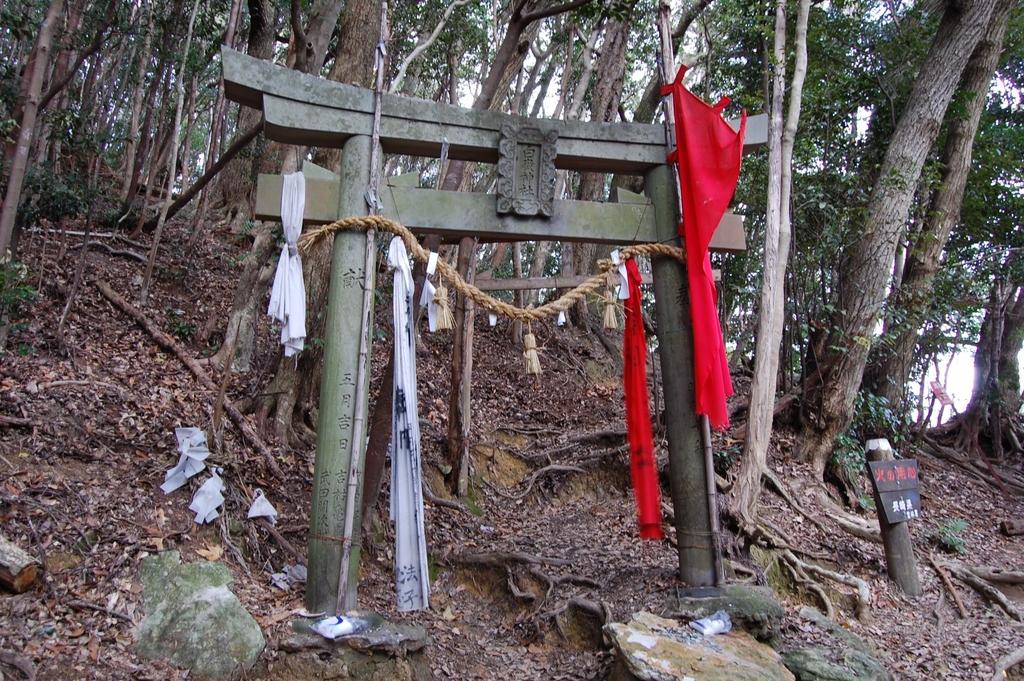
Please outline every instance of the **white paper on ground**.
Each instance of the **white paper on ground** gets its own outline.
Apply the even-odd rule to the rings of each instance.
[[[217,509],[224,503],[225,499],[222,493],[225,485],[219,475],[220,469],[213,469],[210,476],[196,492],[188,509],[195,513],[195,523],[200,524],[211,522],[219,516]]]
[[[205,434],[200,428],[192,427],[176,427],[175,432],[179,455],[179,459],[176,465],[165,473],[165,480],[160,489],[167,495],[185,484],[187,479],[200,472],[205,468],[205,461],[209,455]]]
[[[276,525],[278,513],[271,503],[266,498],[262,489],[257,488],[254,493],[254,498],[247,514],[247,518],[251,519],[261,517],[266,517],[271,524]]]

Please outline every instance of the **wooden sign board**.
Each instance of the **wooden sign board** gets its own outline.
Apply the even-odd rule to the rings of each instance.
[[[919,490],[918,465],[916,459],[901,459],[889,461],[873,461],[869,463],[873,484],[880,500],[881,510],[889,523],[897,523],[919,518],[921,514],[921,506]]]
[[[933,394],[943,406],[952,406],[953,402],[951,398],[945,390],[941,383],[936,380],[930,381],[930,389]]]

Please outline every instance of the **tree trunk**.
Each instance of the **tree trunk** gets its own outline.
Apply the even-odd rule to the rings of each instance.
[[[63,9],[64,0],[52,0],[40,28],[30,61],[30,65],[25,70],[24,78],[27,82],[25,89],[27,94],[22,105],[22,114],[16,139],[8,182],[0,214],[0,259],[4,258],[11,244],[32,142],[44,76],[49,65],[54,29]]]
[[[942,179],[930,202],[925,225],[915,239],[907,259],[902,284],[896,291],[893,303],[903,321],[893,329],[891,343],[878,344],[873,350],[867,383],[876,395],[886,398],[893,407],[902,410],[906,408],[906,388],[914,362],[918,336],[932,296],[933,283],[945,245],[955,225],[959,222],[960,210],[971,165],[973,145],[991,81],[999,62],[1013,0],[999,0],[984,37],[978,43],[970,57],[959,84],[956,98],[963,101],[963,108],[950,112],[946,142],[942,154]]]
[[[1012,432],[1012,425],[1020,405],[1019,379],[1017,373],[1017,357],[1024,337],[1024,290],[1018,284],[998,275],[993,282],[974,359],[975,378],[970,402],[962,415],[957,447],[971,455],[984,455],[986,450],[999,460],[1006,444],[1015,449],[1013,441],[1004,443],[1004,433]],[[1001,270],[1012,271],[1016,258],[1012,256]]]
[[[802,90],[807,68],[807,29],[810,0],[800,0],[795,35],[795,62],[788,109],[784,130],[782,116],[785,80],[786,4],[784,0],[777,0],[774,45],[774,72],[771,102],[771,125],[769,139],[769,170],[763,282],[760,304],[760,318],[743,459],[733,494],[733,502],[738,516],[748,523],[754,522],[761,488],[761,477],[767,466],[767,455],[772,429],[779,364],[779,349],[783,334],[783,322],[785,314],[785,277],[790,244],[791,226],[790,200],[792,181],[792,157],[802,100]]]
[[[278,147],[261,138],[241,153],[221,171],[214,192],[218,199],[215,203],[224,207],[228,224],[234,226],[239,225],[251,216],[251,201],[257,175],[265,169],[269,172],[277,170],[279,162],[277,158]],[[248,0],[248,8],[250,17],[246,51],[249,56],[265,60],[272,59],[278,22],[274,3],[270,0]],[[262,124],[262,112],[249,107],[241,107],[238,114],[236,129],[241,132]]]
[[[449,392],[448,447],[448,464],[451,469],[446,477],[451,491],[459,496],[465,496],[468,490],[469,435],[471,423],[470,403],[471,399],[473,316],[473,302],[464,296],[458,294],[454,311],[453,343],[451,367],[452,379]],[[458,250],[457,269],[462,278],[472,283],[476,262],[476,238],[466,237],[460,241]]]
[[[167,188],[154,234],[140,293],[141,304],[146,305],[154,267],[168,210],[172,201],[177,168],[179,134],[184,104],[185,78],[188,67],[188,57],[191,46],[194,24],[201,0],[194,0],[193,8],[189,18],[180,72],[176,75],[177,87],[175,110],[168,149]]]
[[[593,91],[590,98],[590,120],[597,122],[609,122],[615,119],[620,104],[625,75],[625,57],[630,21],[628,17],[621,20],[617,19],[606,22],[599,58],[593,69],[595,74]],[[571,249],[574,275],[589,274],[593,271],[598,251],[596,244],[584,243],[574,243]],[[605,198],[605,173],[581,173],[578,199],[584,201],[599,201]],[[586,301],[581,301],[571,309],[569,315],[575,326],[584,329],[591,328]],[[583,92],[578,90],[567,116],[575,118],[578,108],[577,101],[582,102]]]
[[[942,120],[969,57],[985,30],[997,0],[974,0],[963,5],[948,4],[942,20],[887,149],[866,210],[864,228],[839,265],[838,310],[814,370],[805,377],[801,414],[802,430],[798,448],[799,457],[812,464],[818,476],[823,476],[836,438],[852,421],[854,402],[863,374],[876,322],[885,297],[898,238],[903,228],[924,162],[938,134]]]
[[[319,72],[327,42],[335,23],[340,26],[334,66],[330,73],[332,79],[344,79],[351,84],[363,87],[372,87],[374,80],[374,68],[376,47],[379,40],[381,0],[349,0],[342,14],[340,1],[320,2],[311,13],[310,22],[305,31],[306,41],[313,45],[311,60],[304,63],[314,73]],[[261,405],[261,414],[269,414],[272,409],[275,435],[281,443],[289,444],[297,432],[307,439],[312,436],[313,420],[308,412],[318,403],[323,356],[322,346],[308,343],[297,363],[280,355],[269,392],[273,395]],[[331,258],[329,248],[302,259],[307,298],[307,338],[325,338],[326,302],[329,284]],[[340,151],[331,149],[325,154],[327,167],[336,172],[340,170]]]

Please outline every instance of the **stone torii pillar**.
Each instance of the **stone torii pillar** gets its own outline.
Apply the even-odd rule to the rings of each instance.
[[[573,122],[525,118],[384,94],[381,99],[379,139],[383,152],[438,157],[447,142],[449,159],[498,164],[497,195],[421,189],[393,181],[381,190],[382,213],[420,234],[439,234],[450,240],[471,234],[484,241],[557,240],[620,244],[663,242],[679,244],[676,190],[665,162],[667,144],[663,126],[628,123]],[[343,568],[341,539],[350,469],[365,455],[365,437],[352,436],[366,420],[366,390],[355,385],[357,351],[361,341],[369,342],[371,319],[359,319],[367,244],[365,234],[345,232],[335,235],[330,285],[310,533],[306,609],[335,612],[340,571],[346,569],[348,588],[341,601],[342,609],[355,608],[359,557],[359,517],[354,518],[350,562]],[[367,214],[364,193],[368,185],[374,105],[373,92],[300,73],[226,49],[222,52],[225,90],[228,99],[263,110],[265,135],[283,143],[343,148],[341,177],[310,168],[307,176],[304,224],[325,224],[342,217]],[[699,421],[694,410],[692,340],[685,270],[679,262],[666,258],[653,258],[656,312],[667,416],[671,489],[679,547],[680,577],[692,587],[715,584],[715,557]],[[555,169],[645,175],[647,199],[610,203],[562,200],[553,198]],[[260,175],[256,218],[279,220],[281,177]],[[747,147],[765,143],[766,116],[748,118]],[[742,225],[737,246],[735,216],[725,217],[723,239],[741,249]]]

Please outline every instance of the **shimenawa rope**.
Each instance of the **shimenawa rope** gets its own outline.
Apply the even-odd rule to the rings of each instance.
[[[457,270],[442,260],[438,260],[437,267],[440,276],[456,290],[486,310],[512,319],[529,323],[566,312],[577,302],[605,287],[607,273],[615,268],[611,261],[603,259],[597,262],[601,272],[592,276],[557,299],[538,307],[520,308],[493,297],[463,279]],[[328,236],[340,231],[379,230],[401,237],[409,252],[416,260],[426,263],[431,253],[421,245],[410,230],[398,222],[379,215],[369,215],[344,218],[306,232],[299,238],[299,248],[305,253],[311,252],[325,241]],[[641,255],[656,255],[673,258],[685,263],[684,252],[682,248],[660,243],[630,245],[619,251],[623,259]]]

